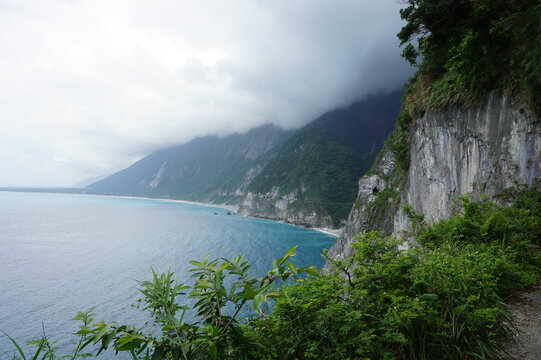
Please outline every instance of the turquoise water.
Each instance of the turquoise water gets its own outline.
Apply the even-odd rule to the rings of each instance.
[[[152,267],[158,272],[172,270],[179,281],[189,281],[189,260],[202,258],[208,252],[212,257],[232,257],[242,252],[252,264],[253,275],[260,276],[269,269],[271,260],[281,256],[292,246],[298,245],[298,256],[291,261],[299,266],[312,264],[322,268],[324,261],[320,255],[323,249],[331,246],[336,238],[322,233],[276,222],[227,215],[227,210],[158,200],[63,194],[0,192],[0,328],[20,342],[42,336],[42,322],[48,338],[59,339],[59,348],[65,348],[72,339],[69,334],[75,332],[77,324],[70,320],[77,312],[95,308],[96,320],[114,320],[139,326],[146,321],[145,314],[131,307],[139,297],[136,280],[150,280]],[[0,334],[0,358],[9,357],[13,348],[4,336]]]

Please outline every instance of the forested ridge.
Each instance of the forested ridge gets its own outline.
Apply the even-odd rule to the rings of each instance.
[[[358,154],[349,148],[331,139],[322,129],[310,128],[299,132],[289,139],[261,173],[248,185],[248,191],[265,194],[271,191],[278,186],[280,190],[280,195],[285,195],[298,190],[297,200],[288,206],[294,211],[299,211],[303,209],[309,209],[329,214],[335,227],[339,227],[341,221],[346,218],[356,194],[358,180],[370,167],[374,159],[375,154],[371,153]]]

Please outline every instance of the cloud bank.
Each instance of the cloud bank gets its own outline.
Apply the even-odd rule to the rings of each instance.
[[[197,136],[222,135],[246,131],[261,124],[272,123],[289,129],[302,126],[327,110],[346,105],[370,93],[390,90],[401,86],[412,71],[401,58],[396,35],[402,25],[398,12],[400,5],[393,0],[297,0],[293,1],[233,0],[166,0],[154,1],[128,0],[47,0],[0,1],[0,186],[69,186],[87,177],[115,172],[155,149],[188,141]]]

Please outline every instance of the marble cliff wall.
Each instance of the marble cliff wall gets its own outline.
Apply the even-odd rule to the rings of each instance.
[[[370,174],[360,179],[358,198],[350,214],[346,228],[341,236],[329,251],[330,257],[339,258],[348,254],[353,237],[360,232],[372,230],[400,235],[408,231],[408,221],[401,209],[404,204],[411,204],[414,210],[425,214],[428,222],[451,216],[452,199],[470,192],[475,199],[482,195],[495,196],[516,182],[541,188],[541,121],[525,107],[515,103],[508,97],[492,92],[487,98],[484,105],[470,109],[456,107],[445,112],[428,112],[422,117],[415,120],[411,129],[410,164],[405,183],[394,181],[395,160],[392,153],[384,148]]]
[[[273,187],[272,191],[264,194],[256,194],[249,191],[241,202],[238,214],[245,216],[253,216],[273,220],[282,221],[303,226],[321,228],[332,227],[332,222],[330,217],[323,209],[316,207],[306,206],[299,210],[290,209],[289,206],[298,200],[299,196],[305,189],[301,186],[300,188],[286,195],[280,195],[280,187]]]

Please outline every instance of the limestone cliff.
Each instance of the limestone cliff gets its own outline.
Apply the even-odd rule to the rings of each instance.
[[[494,197],[516,182],[541,188],[541,122],[531,111],[506,96],[493,92],[488,95],[484,105],[468,109],[455,107],[443,112],[429,111],[412,123],[411,132],[409,171],[401,175],[394,156],[387,146],[382,150],[372,170],[360,180],[357,200],[349,216],[345,231],[329,251],[330,257],[337,258],[349,253],[354,234],[364,231],[373,230],[401,235],[408,231],[408,222],[401,209],[404,204],[411,204],[414,210],[426,214],[427,221],[432,221],[450,216],[452,212],[452,199],[468,193],[476,198],[483,194]]]
[[[258,193],[248,192],[244,198],[240,206],[239,215],[248,216],[252,216],[285,222],[308,227],[322,227],[329,228],[333,226],[331,218],[325,210],[320,206],[314,204],[310,205],[305,204],[301,207],[297,208],[293,206],[302,196],[305,190],[303,186],[287,194],[281,196],[280,187],[273,187],[272,190],[266,193]]]

